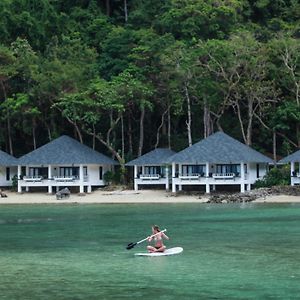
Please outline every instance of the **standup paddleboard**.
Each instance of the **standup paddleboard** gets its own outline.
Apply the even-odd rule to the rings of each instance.
[[[172,248],[169,248],[167,249],[163,252],[155,252],[151,253],[147,252],[139,253],[135,253],[135,256],[152,256],[150,257],[164,256],[173,255],[181,253],[183,250],[183,248],[181,247],[176,247]]]

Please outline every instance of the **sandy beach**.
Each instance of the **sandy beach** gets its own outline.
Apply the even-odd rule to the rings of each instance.
[[[76,194],[71,194],[68,199],[61,200],[57,200],[55,194],[50,195],[45,193],[39,193],[31,192],[19,194],[19,193],[9,191],[5,191],[7,198],[0,198],[0,204],[47,204],[51,203],[55,204],[66,203],[89,203],[87,204],[96,203],[110,204],[115,203],[192,203],[206,203],[209,199],[204,195],[200,197],[197,195],[174,195],[171,193],[166,192],[162,190],[142,190],[138,191],[130,190],[117,190],[111,191],[97,190],[83,196]],[[300,197],[298,196],[276,195],[278,196],[269,196],[255,200],[254,203],[300,203]]]

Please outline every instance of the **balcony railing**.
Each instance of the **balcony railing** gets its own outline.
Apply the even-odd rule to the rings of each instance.
[[[43,177],[41,176],[23,176],[23,180],[29,182],[41,182],[43,179]]]
[[[75,179],[79,179],[78,176],[54,176],[53,179],[58,182],[71,182],[77,180]]]
[[[204,176],[204,173],[189,173],[187,174],[182,174],[178,176],[180,179],[185,180],[197,180],[202,176]]]
[[[234,173],[213,173],[212,176],[214,179],[234,179],[236,176],[236,174]]]
[[[143,180],[158,180],[162,177],[158,174],[140,174],[139,178]]]

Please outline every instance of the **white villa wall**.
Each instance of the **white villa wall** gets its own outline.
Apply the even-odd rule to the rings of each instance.
[[[291,162],[291,184],[292,186],[299,185],[300,185],[300,162]]]
[[[16,174],[17,176],[17,167],[9,167],[10,169],[10,176],[9,180],[7,180],[6,175],[6,168],[8,168],[4,166],[0,166],[0,187],[5,187],[12,186],[12,179]]]
[[[175,166],[175,171],[173,171],[172,186],[172,190],[174,193],[177,189],[182,190],[182,186],[191,185],[206,185],[206,191],[209,192],[211,187],[214,189],[217,185],[241,185],[241,192],[244,192],[244,190],[251,190],[251,184],[254,184],[258,179],[262,179],[267,173],[267,164],[264,163],[258,164],[259,168],[259,177],[257,177],[257,163],[249,163],[244,165],[244,170],[245,172],[244,176],[241,176],[242,171],[241,170],[239,176],[235,176],[232,178],[220,178],[216,179],[212,174],[217,173],[217,164],[206,164],[205,170],[206,174],[203,176],[191,176],[189,179],[189,176],[181,176],[182,165],[180,164]],[[206,169],[208,165],[208,170]],[[210,176],[207,175],[210,174]]]
[[[100,166],[102,165],[82,165],[83,169],[87,168],[87,177],[85,173],[83,175],[83,181],[80,177],[80,168],[79,171],[79,175],[72,179],[72,176],[69,176],[69,179],[65,179],[59,172],[61,167],[67,167],[65,168],[74,167],[81,167],[78,165],[34,165],[30,166],[26,166],[26,174],[23,178],[18,181],[18,192],[22,191],[23,186],[27,192],[30,188],[39,187],[48,187],[49,193],[52,193],[52,188],[71,187],[80,187],[81,192],[83,192],[83,187],[87,187],[87,191],[90,192],[92,186],[104,186],[105,184],[103,177],[107,171],[112,169],[112,166],[108,165]],[[47,175],[39,179],[31,178],[29,172],[30,168],[43,168],[48,168]],[[102,167],[103,171],[102,181],[99,175],[99,167]]]
[[[136,191],[139,189],[139,185],[165,185],[167,191],[168,190],[171,183],[171,167],[164,166],[152,164],[150,165],[138,166],[134,166],[134,188]],[[147,171],[147,167],[159,167],[162,174],[163,175],[155,176],[155,174],[150,175]]]
[[[102,180],[100,180],[99,171],[99,165],[88,165],[88,170],[89,184],[91,184],[93,186],[101,185],[105,185],[104,180],[104,175],[107,171],[111,171],[111,166],[105,165],[102,166]]]

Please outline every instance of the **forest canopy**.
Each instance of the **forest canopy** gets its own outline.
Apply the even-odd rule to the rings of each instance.
[[[101,152],[113,157],[122,163],[158,147],[168,147],[178,151],[220,130],[276,159],[300,148],[300,22],[300,3],[296,0],[137,0],[1,0],[0,8],[0,149],[18,157],[63,134],[69,135]]]

